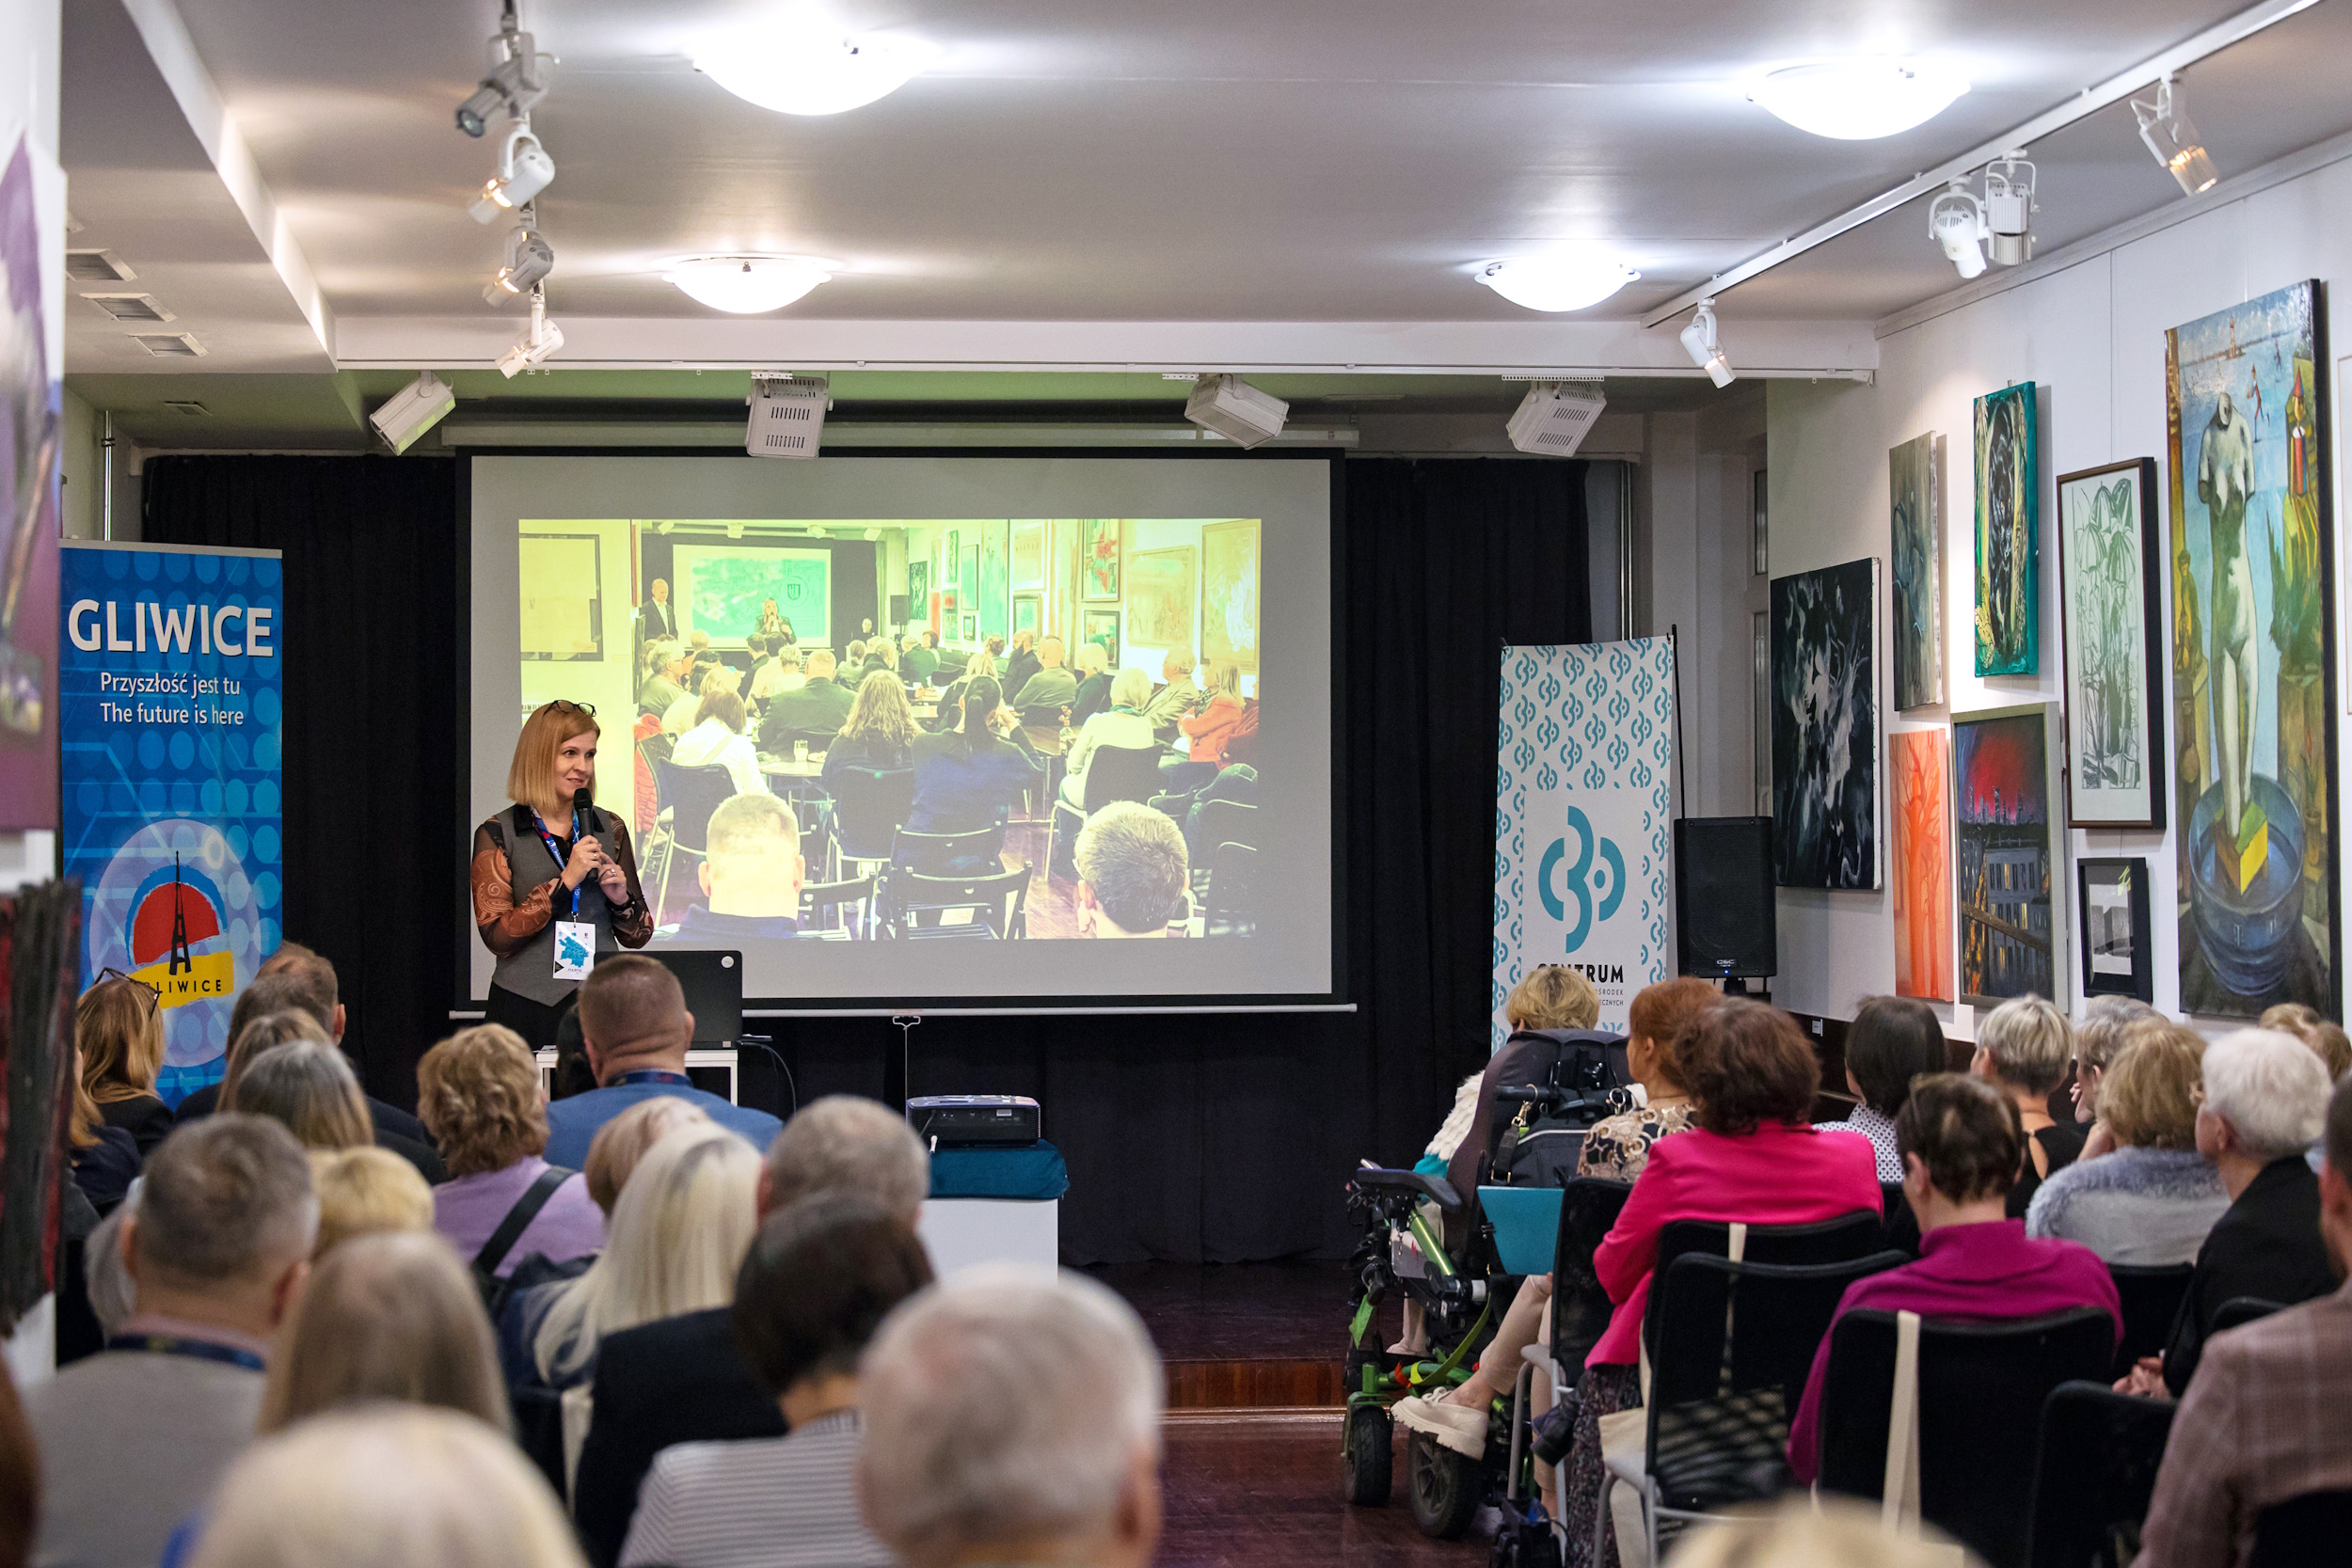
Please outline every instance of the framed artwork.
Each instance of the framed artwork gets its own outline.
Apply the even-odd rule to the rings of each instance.
[[[925,560],[910,560],[908,566],[909,599],[911,604],[920,606],[926,602],[929,591],[930,574],[930,562]]]
[[[1083,602],[1118,602],[1122,595],[1123,569],[1121,522],[1117,519],[1084,519],[1078,525],[1079,557],[1079,599]]]
[[[977,613],[981,608],[979,594],[980,565],[980,546],[977,541],[964,545],[959,575],[959,604],[961,610]]]
[[[1012,633],[1040,630],[1041,621],[1041,603],[1040,594],[1014,594],[1011,608]]]
[[[2323,298],[2319,283],[2305,281],[2167,333],[2168,486],[2171,522],[2173,741],[2181,1008],[2185,1012],[2253,1018],[2276,1003],[2299,1002],[2336,1017],[2341,1005],[2339,886],[2337,860],[2332,582]]]
[[[960,546],[961,534],[959,530],[947,530],[945,535],[945,555],[941,566],[941,574],[944,586],[954,587],[958,575],[958,567],[961,558]]]
[[[1879,840],[1879,735],[1874,658],[1879,561],[1871,558],[1772,580],[1773,847],[1778,886],[1873,890],[1881,885]]]
[[[1766,576],[1769,571],[1769,516],[1767,469],[1758,468],[1752,476],[1752,531],[1753,576]]]
[[[962,641],[967,643],[973,643],[977,640],[977,613],[968,610],[961,613],[961,628]]]
[[[1890,519],[1893,571],[1893,706],[1899,711],[1944,702],[1941,571],[1943,468],[1943,442],[1931,433],[1890,449]]]
[[[2065,996],[2062,879],[2055,869],[2064,845],[2053,808],[2058,797],[2059,720],[2057,705],[2032,704],[1957,715],[1953,726],[1955,883],[1959,926],[1958,985],[1962,1001],[1982,1007],[2030,992],[2054,1000]]]
[[[2166,754],[2163,711],[2153,683],[2160,661],[2161,548],[2157,527],[2154,459],[2141,458],[2061,476],[2057,483],[2061,665],[2066,742],[2067,822],[2070,826],[2164,829],[2166,816],[2161,758]]]
[[[1899,732],[1888,736],[1890,839],[1897,995],[1944,1002],[1954,1000],[1951,943],[1952,917],[1950,782],[1947,735],[1942,728]]]
[[[1261,525],[1258,519],[1236,519],[1204,525],[1201,534],[1202,568],[1202,608],[1200,653],[1204,663],[1234,662],[1246,675],[1259,672]]]
[[[1109,669],[1120,669],[1120,612],[1116,609],[1085,610],[1082,615],[1082,642],[1099,643],[1104,649]]]
[[[518,556],[520,571],[519,657],[525,661],[596,661],[603,658],[604,632],[601,588],[601,542],[597,535],[525,532],[518,537]]]
[[[1980,676],[2039,673],[2039,483],[2036,385],[2026,381],[1975,400],[1975,584],[1974,598],[1975,673]]]
[[[1011,586],[1015,590],[1041,590],[1043,583],[1044,523],[1040,520],[1015,520],[1010,525]]]
[[[2081,953],[2085,995],[2125,994],[2153,1005],[2153,958],[2147,860],[2139,858],[2085,858],[2077,863]]]
[[[1144,647],[1193,648],[1197,613],[1195,564],[1197,550],[1188,546],[1136,552],[1128,563],[1126,632]]]

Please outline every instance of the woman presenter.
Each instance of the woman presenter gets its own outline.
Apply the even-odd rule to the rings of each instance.
[[[476,828],[470,876],[475,920],[485,945],[498,958],[487,998],[487,1022],[512,1027],[535,1048],[553,1045],[558,1023],[597,958],[647,943],[654,922],[643,895],[627,829],[620,817],[594,807],[595,764],[599,730],[592,708],[559,700],[539,707],[526,722],[516,744],[506,785],[514,803]]]

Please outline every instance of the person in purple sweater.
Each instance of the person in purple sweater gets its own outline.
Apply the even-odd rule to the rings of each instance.
[[[508,1214],[552,1167],[542,1157],[549,1138],[548,1125],[536,1060],[519,1035],[501,1024],[483,1024],[465,1029],[429,1050],[418,1065],[419,1112],[441,1149],[451,1179],[434,1189],[435,1227],[463,1259],[473,1262]],[[596,1253],[604,1243],[604,1217],[580,1174],[565,1175],[501,1258],[489,1260],[501,1277],[532,1253],[557,1263]]]
[[[2012,1099],[1986,1081],[1960,1074],[1921,1075],[1897,1119],[1898,1143],[1905,1167],[1904,1192],[1923,1233],[1918,1261],[1854,1282],[1839,1301],[1837,1317],[1855,1310],[1911,1311],[1929,1319],[1990,1320],[2021,1319],[2088,1306],[2103,1308],[2113,1318],[2120,1345],[2122,1313],[2114,1281],[2097,1254],[2074,1242],[2028,1239],[2022,1221],[2006,1217],[2006,1199],[2021,1167],[2026,1135]],[[1820,1409],[1832,1337],[1823,1337],[1790,1431],[1788,1460],[1798,1481],[1810,1484],[1819,1471]]]

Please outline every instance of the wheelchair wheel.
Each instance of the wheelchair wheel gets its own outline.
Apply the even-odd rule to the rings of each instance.
[[[1392,1440],[1393,1419],[1386,1409],[1369,1404],[1349,1409],[1346,1418],[1343,1454],[1343,1484],[1349,1503],[1361,1507],[1381,1507],[1389,1501],[1391,1491],[1393,1461]]]
[[[1441,1540],[1459,1539],[1469,1528],[1484,1497],[1480,1464],[1452,1450],[1426,1434],[1415,1431],[1408,1444],[1408,1481],[1411,1508],[1416,1523],[1426,1537]]]

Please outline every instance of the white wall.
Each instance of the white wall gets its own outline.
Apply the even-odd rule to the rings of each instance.
[[[2238,198],[2182,204],[2177,223],[2107,246],[2080,247],[2082,260],[1886,336],[1875,385],[1772,382],[1767,399],[1772,576],[1872,556],[1890,563],[1887,449],[1930,431],[1948,437],[1943,562],[1947,706],[1888,717],[1890,730],[1947,721],[1950,712],[2059,697],[2055,476],[2141,455],[2166,462],[2165,331],[2305,278],[2352,279],[2352,158],[2344,158]],[[2012,382],[2035,381],[2041,401],[2042,673],[2036,678],[1985,680],[1973,676],[1971,546],[1973,399]],[[1782,891],[1778,1002],[1795,1010],[1850,1018],[1860,999],[1894,988],[1891,894]],[[2170,1012],[2178,1004],[2174,851],[2169,833],[2068,831],[2070,855],[2144,855],[2150,863],[2157,1005]],[[2328,293],[2329,355],[2342,354],[2352,320],[2340,291]],[[2341,483],[2335,503],[2339,657],[2344,643]],[[1879,661],[1881,711],[1889,694],[1890,641],[1882,632]],[[2072,864],[2058,888],[2068,901],[2066,940],[2075,943]],[[2083,1006],[2077,946],[2067,960],[2075,1011]],[[1891,570],[1881,570],[1881,626],[1891,621]],[[2340,405],[2328,432],[2341,470],[2344,425]],[[1951,1022],[1958,1035],[1973,1033],[1972,1010],[1962,1005]],[[2340,367],[2328,389],[2339,403],[2345,389]],[[2349,726],[2339,715],[2339,769]]]

